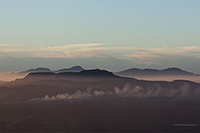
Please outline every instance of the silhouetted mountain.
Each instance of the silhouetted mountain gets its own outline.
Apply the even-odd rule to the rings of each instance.
[[[104,70],[96,69],[92,69],[94,70],[84,70],[80,72],[63,72],[59,73],[47,72],[41,72],[43,73],[39,72],[33,73],[28,74],[25,78],[27,77],[39,75],[37,76],[79,76],[92,77],[90,76],[95,77],[119,77],[115,75],[111,72]]]
[[[76,82],[79,81],[87,81],[85,82],[92,81],[98,81],[103,79],[114,78],[119,78],[119,77],[115,75],[111,72],[104,70],[95,69],[93,70],[84,70],[80,72],[64,72],[60,73],[48,72],[40,72],[30,73],[24,78],[20,80],[17,81],[20,82],[30,82],[44,80],[67,80]]]
[[[93,70],[84,70],[79,73],[80,75],[85,76],[97,76],[110,77],[118,77],[111,72],[105,70],[95,69]]]
[[[115,73],[118,75],[129,76],[167,76],[180,75],[191,76],[195,76],[195,74],[191,72],[185,71],[179,68],[171,67],[173,68],[161,69],[163,70],[151,69],[143,69],[133,68],[126,70]]]
[[[38,68],[34,69],[30,69],[25,71],[20,72],[23,73],[28,73],[41,72],[50,72],[52,71],[48,68]]]
[[[74,66],[70,68],[67,68],[54,71],[58,73],[65,72],[79,72],[84,70],[85,69],[80,66]]]

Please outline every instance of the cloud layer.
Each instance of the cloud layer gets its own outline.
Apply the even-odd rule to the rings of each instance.
[[[24,48],[23,45],[18,45],[0,44],[0,56],[23,57],[33,57],[54,58],[76,58],[97,57],[114,57],[128,59],[153,60],[151,59],[161,58],[167,56],[187,56],[196,57],[200,58],[200,46],[183,47],[167,48],[168,47],[160,48],[145,48],[123,47],[108,47],[105,45],[101,43],[96,43],[92,44],[74,44],[61,46],[43,47],[28,48]]]
[[[74,59],[86,60],[92,58],[100,58],[104,60],[105,64],[110,64],[110,67],[116,67],[116,65],[112,66],[110,63],[114,64],[118,64],[113,59],[121,60],[120,62],[124,61],[130,67],[140,67],[144,68],[149,67],[158,68],[163,68],[175,66],[176,67],[180,67],[187,70],[199,73],[197,66],[199,66],[200,64],[198,60],[200,59],[200,46],[182,47],[175,47],[171,48],[167,47],[159,48],[146,48],[124,47],[109,47],[105,44],[101,43],[95,43],[91,44],[74,44],[61,46],[43,47],[33,47],[29,48],[22,45],[18,45],[0,44],[0,58],[6,57],[19,58],[32,58],[55,59],[60,58],[69,60]],[[99,63],[95,64],[99,67],[103,65]],[[120,68],[128,67],[121,64]],[[102,67],[110,69],[107,65]],[[92,63],[87,63],[90,64]]]

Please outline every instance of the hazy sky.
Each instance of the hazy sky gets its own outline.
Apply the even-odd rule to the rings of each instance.
[[[161,69],[169,67],[179,67],[183,69],[195,72],[200,74],[200,44],[200,0],[0,0],[0,71],[20,71],[26,69],[40,67],[48,67],[53,70],[61,68],[70,67],[74,65],[80,65],[87,69],[97,67],[114,71],[135,67],[146,68],[154,68]]]

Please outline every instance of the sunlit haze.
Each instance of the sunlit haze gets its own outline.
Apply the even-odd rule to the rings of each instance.
[[[28,74],[26,73],[10,73],[6,72],[8,73],[0,73],[0,78],[1,80],[0,81],[13,81],[17,79],[25,78],[24,77]],[[1,83],[2,82],[0,82],[0,83]]]

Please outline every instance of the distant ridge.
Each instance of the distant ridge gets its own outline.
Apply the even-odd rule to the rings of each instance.
[[[27,71],[23,71],[20,73],[28,73],[41,72],[50,72],[52,71],[48,68],[38,67],[40,68],[25,70]]]
[[[70,68],[66,68],[54,71],[54,72],[58,73],[65,72],[79,72],[85,70],[85,69],[78,65],[79,66],[74,66]]]
[[[25,70],[27,71],[22,71],[19,73],[31,73],[46,72],[53,72],[57,73],[68,72],[79,72],[85,70],[85,69],[78,65],[79,66],[74,66],[70,68],[66,68],[53,71],[52,71],[48,68],[38,67],[40,68]]]
[[[92,69],[94,70],[84,70],[80,72],[63,72],[59,73],[49,72],[41,72],[29,73],[24,79],[34,78],[36,77],[40,78],[45,77],[45,78],[52,77],[72,77],[70,76],[77,77],[94,77],[92,78],[97,77],[104,78],[119,77],[115,75],[111,72],[104,70],[96,69]]]
[[[133,68],[122,71],[116,73],[114,73],[118,75],[129,76],[168,76],[172,75],[170,76],[178,75],[193,76],[195,76],[195,74],[191,72],[185,71],[179,68],[173,67],[172,68],[162,69],[163,70],[151,69],[145,69]]]

